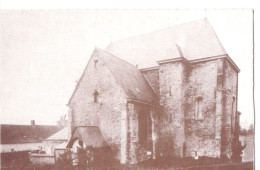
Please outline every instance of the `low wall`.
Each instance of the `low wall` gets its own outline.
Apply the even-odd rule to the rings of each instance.
[[[54,151],[54,158],[55,160],[59,159],[60,154],[61,155],[66,151],[71,150],[67,148],[55,148]]]
[[[0,168],[2,170],[4,168],[9,169],[13,169],[9,167],[11,167],[16,166],[17,168],[15,169],[22,169],[22,167],[30,164],[29,155],[29,151],[22,151],[18,152],[15,152],[1,153],[1,157]]]
[[[30,156],[30,160],[32,164],[37,165],[49,164],[53,164],[55,163],[54,159],[54,155],[52,154],[31,154]]]

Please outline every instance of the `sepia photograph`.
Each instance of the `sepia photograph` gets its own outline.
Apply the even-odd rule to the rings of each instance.
[[[254,74],[254,11],[249,9],[110,9],[75,9],[71,10],[0,10],[1,99],[0,128],[1,169],[42,170],[48,169],[63,170],[104,169],[165,169],[188,170],[253,170],[255,159]]]

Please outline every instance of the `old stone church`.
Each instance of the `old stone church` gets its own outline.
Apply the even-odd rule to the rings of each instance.
[[[116,157],[122,163],[136,163],[150,158],[155,159],[161,156],[194,157],[202,156],[217,157],[224,156],[231,157],[238,142],[239,116],[237,109],[238,75],[239,69],[224,49],[207,19],[199,20],[175,26],[111,43],[106,49],[95,49],[68,103],[69,111],[69,121],[70,147],[78,145],[100,147],[109,146],[116,153]],[[145,61],[152,67],[144,68],[130,64],[124,60],[134,58]]]

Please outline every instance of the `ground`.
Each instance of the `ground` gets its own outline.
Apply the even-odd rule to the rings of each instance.
[[[164,158],[166,159],[156,160],[146,161],[138,164],[128,165],[122,165],[118,163],[117,163],[106,168],[118,170],[123,169],[166,169],[181,170],[179,169],[186,170],[209,170],[207,169],[214,170],[253,170],[253,162],[233,163],[228,162],[224,161],[224,162],[219,159],[207,158],[202,158],[199,160],[195,160],[192,158],[188,158],[184,159],[176,158],[174,160],[171,158]],[[26,158],[22,159],[24,160],[23,165],[20,158],[20,160],[16,160],[9,162],[10,164],[8,165],[2,162],[1,163],[1,169],[4,170],[16,169],[31,170],[33,169],[38,170],[42,170],[47,169],[51,170],[55,169],[55,165],[48,165],[34,166],[28,162]],[[17,163],[21,165],[18,166]],[[187,162],[189,162],[188,166]]]

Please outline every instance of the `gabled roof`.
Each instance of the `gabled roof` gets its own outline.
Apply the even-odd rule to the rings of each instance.
[[[68,144],[68,142],[64,142],[60,144],[59,145],[54,147],[56,149],[60,149],[64,150]]]
[[[95,56],[103,61],[114,77],[116,81],[122,88],[125,92],[128,98],[134,99],[152,104],[156,104],[158,102],[158,98],[156,94],[151,87],[138,68],[119,58],[101,49],[97,48],[95,48],[91,58]],[[69,101],[69,104],[72,99],[76,91],[79,87],[81,81],[84,74],[85,73],[83,73]],[[87,65],[84,71],[85,72],[87,69],[88,65]]]
[[[91,146],[95,148],[109,147],[109,146],[106,140],[102,134],[98,126],[78,126],[80,127],[76,127],[69,142],[67,146],[67,148],[71,148],[75,140],[80,139],[87,145],[85,146]]]
[[[61,128],[57,126],[37,125],[34,126],[30,125],[14,125],[2,124],[1,126],[0,124],[1,132],[1,144],[10,144],[27,143],[31,143],[42,142],[42,140],[50,136],[60,130]]]
[[[139,69],[131,64],[113,55],[108,53],[105,51],[101,49],[96,48],[95,51],[97,53],[98,57],[102,59],[115,78],[118,84],[121,85],[129,98],[150,103],[154,103],[154,104],[158,102],[158,98],[156,94],[151,87]]]
[[[45,139],[46,140],[50,141],[57,140],[66,140],[64,141],[68,140],[68,127],[66,127],[62,129],[52,135]]]
[[[163,29],[149,33],[136,36],[114,42],[109,45],[105,50],[110,53],[116,56],[126,60],[134,64],[138,63],[141,68],[149,67],[157,65],[156,61],[180,57],[178,51],[176,51],[176,45],[178,45],[180,50],[185,58],[188,60],[193,60],[227,54],[220,42],[213,29],[206,18],[203,19]]]

